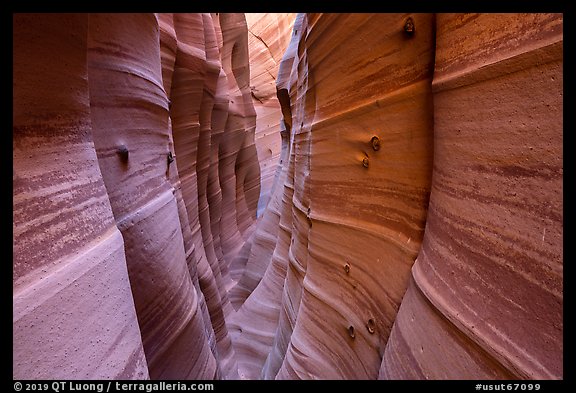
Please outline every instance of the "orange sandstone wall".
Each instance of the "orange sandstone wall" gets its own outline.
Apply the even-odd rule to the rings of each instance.
[[[278,163],[280,158],[282,145],[280,136],[281,126],[280,105],[276,96],[276,80],[280,63],[293,34],[293,26],[296,14],[290,13],[246,13],[246,19],[248,30],[248,38],[250,70],[250,88],[254,107],[257,115],[256,120],[255,141],[261,169],[261,189],[257,215],[262,215],[272,195],[275,176],[279,169]]]
[[[402,29],[406,16],[397,14],[324,14],[303,16],[288,86],[291,107],[293,196],[291,206],[290,238],[287,242],[287,270],[278,327],[275,340],[279,356],[269,361],[264,372],[270,378],[376,378],[388,335],[408,282],[410,268],[416,256],[423,235],[432,167],[432,97],[430,85],[433,69],[433,15],[415,16],[421,35],[408,37]]]
[[[385,379],[509,379],[513,378],[558,379],[563,378],[563,259],[562,138],[563,128],[562,15],[554,14],[469,14],[441,14],[437,16],[435,73],[432,86],[434,93],[434,165],[432,189],[424,239],[412,272],[411,281],[386,349],[379,375]]]
[[[292,39],[279,69],[277,92],[289,141],[289,162],[283,166],[283,193],[274,252],[261,279],[232,320],[233,336],[238,349],[240,377],[275,379],[363,379],[562,378],[563,231],[562,198],[562,16],[557,14],[390,14],[386,15],[298,14]]]

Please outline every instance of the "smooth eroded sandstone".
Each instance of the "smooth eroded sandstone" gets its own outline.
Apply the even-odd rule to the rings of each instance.
[[[156,14],[14,14],[13,155],[13,375],[14,379],[563,379],[563,14],[329,14],[160,13]]]
[[[13,20],[14,67],[13,100],[13,379],[148,379],[148,370],[129,282],[123,240],[114,220],[109,199],[98,164],[92,132],[86,57],[88,25],[88,15],[15,14]]]
[[[276,94],[276,84],[275,77],[278,73],[280,61],[291,38],[291,27],[294,20],[294,14],[246,14],[248,29],[248,40],[251,70],[250,88],[254,106],[257,115],[256,120],[255,140],[261,171],[261,190],[258,205],[259,224],[249,241],[250,247],[243,250],[242,257],[246,258],[244,270],[235,287],[230,290],[229,296],[234,308],[238,309],[260,281],[269,262],[276,238],[278,228],[279,212],[274,208],[264,211],[279,183],[278,179],[282,166],[280,152],[287,152],[288,140],[282,141],[281,133],[282,121],[280,107]]]
[[[258,215],[261,216],[270,200],[281,153],[280,120],[280,105],[276,96],[276,81],[281,61],[293,34],[293,25],[296,14],[288,13],[246,13],[246,19],[248,30],[248,41],[250,61],[250,89],[256,114],[256,121],[255,140],[261,171],[261,189],[258,208]]]
[[[96,150],[115,219],[124,236],[128,271],[150,374],[153,379],[212,379],[219,375],[218,363],[209,347],[197,294],[188,269],[176,201],[172,186],[167,176],[169,147],[168,100],[163,86],[158,21],[154,14],[91,14],[88,39],[88,63],[91,113]]]
[[[563,308],[562,115],[562,14],[441,14],[437,16],[436,59],[434,78],[434,163],[433,182],[424,240],[412,272],[413,280],[404,300],[383,360],[380,377],[387,379],[419,378],[434,379],[562,379]]]

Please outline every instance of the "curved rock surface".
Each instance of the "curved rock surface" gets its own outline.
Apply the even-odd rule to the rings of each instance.
[[[268,363],[267,377],[283,379],[304,378],[376,378],[386,340],[407,284],[410,267],[417,253],[423,234],[430,180],[432,157],[429,147],[432,142],[432,99],[430,85],[433,67],[433,15],[416,16],[422,35],[409,40],[397,31],[405,18],[401,15],[304,15],[296,56],[292,64],[289,89],[291,105],[294,161],[291,236],[288,242],[288,266],[281,309],[282,321],[276,332],[279,357]],[[365,54],[363,45],[375,49]]]
[[[289,44],[293,30],[293,25],[296,14],[288,13],[246,13],[246,19],[248,30],[248,41],[250,61],[250,88],[256,115],[255,141],[261,169],[261,189],[258,208],[258,216],[262,215],[271,196],[282,148],[280,133],[281,129],[279,112],[280,106],[276,96],[276,81],[281,60]]]
[[[433,84],[434,96],[434,174],[424,240],[412,273],[411,284],[403,302],[383,360],[380,377],[387,379],[419,378],[438,379],[562,379],[563,298],[562,103],[562,16],[546,14],[528,15],[448,15],[437,15],[436,60]]]
[[[107,14],[71,15],[15,15],[14,151],[14,378],[203,379],[238,378],[237,363],[224,318],[234,310],[227,299],[227,290],[233,285],[228,268],[254,229],[259,191],[259,167],[254,141],[255,116],[248,89],[249,74],[246,25],[243,14]],[[55,357],[46,360],[48,351]]]
[[[14,14],[13,153],[13,379],[115,379],[148,378],[149,374],[129,281],[123,239],[115,224],[113,212],[98,163],[92,132],[87,63],[86,59],[89,21],[88,15],[58,14]]]
[[[259,222],[247,248],[242,253],[244,269],[237,283],[230,291],[230,301],[237,310],[258,284],[270,260],[277,234],[279,217],[278,202],[273,202],[269,209],[265,210],[277,184],[284,182],[278,179],[282,166],[282,154],[287,153],[288,143],[286,135],[282,136],[281,125],[280,105],[276,95],[276,86],[275,75],[277,75],[281,59],[287,47],[294,18],[294,14],[247,14],[248,36],[251,70],[251,93],[257,116],[255,138],[261,170],[261,189],[258,208]]]
[[[196,291],[187,266],[177,204],[171,184],[167,178],[168,163],[168,101],[163,87],[158,23],[154,14],[91,14],[90,21],[88,56],[91,113],[96,150],[117,225],[124,237],[128,269],[150,375],[154,379],[178,379],[195,378],[212,379],[218,376],[218,365],[205,336],[204,325]]]
[[[178,207],[178,214],[183,238],[185,254],[190,276],[196,289],[199,298],[198,300],[202,313],[205,330],[211,350],[214,356],[217,356],[215,335],[212,326],[210,315],[204,294],[200,285],[199,276],[196,260],[195,246],[186,206],[183,198],[181,182],[178,173],[178,164],[174,153],[172,156],[173,162],[168,166],[167,173],[171,183],[174,188],[174,193]],[[160,34],[160,50],[162,65],[162,74],[163,86],[169,102],[170,108],[171,89],[177,50],[177,42],[176,33],[174,29],[174,18],[172,14],[157,14]],[[169,135],[168,147],[170,152],[175,152],[172,131],[172,125],[171,118],[168,119]]]
[[[241,376],[283,379],[344,379],[355,378],[412,379],[513,378],[562,379],[562,39],[560,15],[307,15],[299,15],[294,31],[303,31],[295,55],[287,54],[277,80],[278,96],[286,123],[291,126],[290,156],[275,252],[263,278],[233,319],[240,333],[235,333]],[[521,91],[529,85],[537,90],[527,98]],[[260,373],[261,358],[269,353]]]
[[[22,379],[563,379],[563,160],[563,16],[559,14],[211,14],[14,14],[13,215],[13,378]]]

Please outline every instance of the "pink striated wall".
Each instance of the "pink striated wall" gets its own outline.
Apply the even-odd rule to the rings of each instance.
[[[13,179],[13,377],[24,379],[563,379],[563,135],[563,15],[557,14],[237,14],[14,14]]]

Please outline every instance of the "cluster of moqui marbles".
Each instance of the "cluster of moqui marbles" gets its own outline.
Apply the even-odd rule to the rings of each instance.
[[[230,321],[241,377],[275,379],[562,379],[563,316],[562,85],[562,14],[298,14],[291,42],[281,62],[276,84],[288,141],[281,174],[262,221],[271,216],[279,226],[274,247],[260,282]]]

